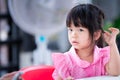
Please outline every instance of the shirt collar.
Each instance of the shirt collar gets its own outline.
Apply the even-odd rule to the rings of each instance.
[[[84,60],[80,59],[78,55],[77,55],[75,50],[74,47],[71,47],[69,51],[70,54],[69,54],[73,59],[74,61],[75,59],[76,64],[83,68],[85,68],[91,65],[92,64],[94,64],[100,59],[101,55],[99,54],[100,50],[100,48],[99,48],[96,46],[95,45],[94,51],[93,55],[94,53],[94,59],[92,63],[90,63]]]

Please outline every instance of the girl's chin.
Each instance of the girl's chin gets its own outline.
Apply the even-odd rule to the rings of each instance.
[[[74,45],[72,46],[76,49],[79,49],[79,46],[74,46]]]

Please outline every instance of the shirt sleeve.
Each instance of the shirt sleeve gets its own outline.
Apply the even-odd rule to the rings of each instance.
[[[67,78],[70,74],[69,73],[69,67],[68,69],[69,65],[67,61],[66,55],[65,55],[62,53],[53,53],[52,56],[53,61],[55,68],[55,69],[52,76],[53,76],[54,80],[57,80],[55,79],[59,76],[63,79]]]

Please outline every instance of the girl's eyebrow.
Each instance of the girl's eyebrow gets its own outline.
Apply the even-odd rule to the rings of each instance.
[[[81,29],[86,29],[83,27],[78,27]]]

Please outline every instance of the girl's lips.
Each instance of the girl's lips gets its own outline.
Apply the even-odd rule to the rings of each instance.
[[[72,41],[72,44],[78,44],[78,42],[74,41]]]

